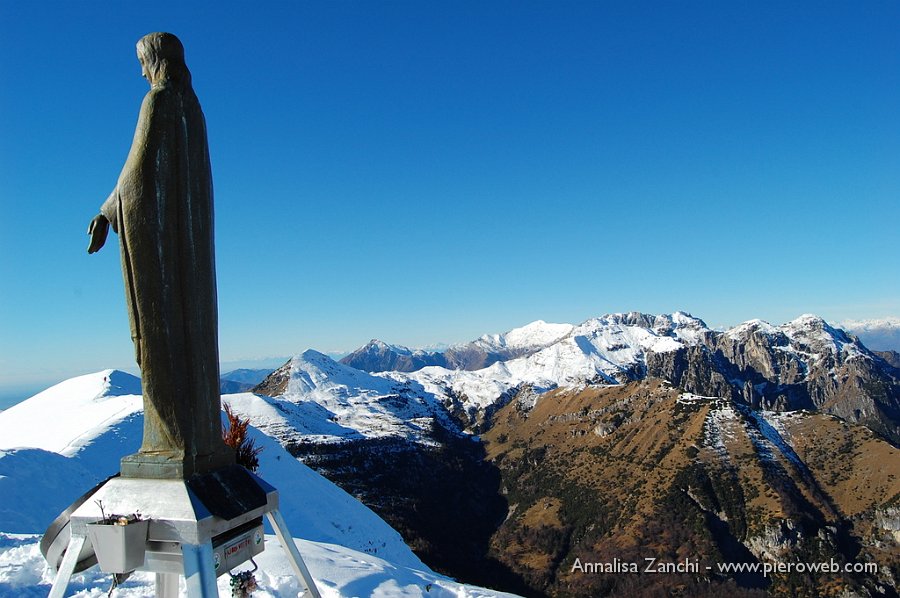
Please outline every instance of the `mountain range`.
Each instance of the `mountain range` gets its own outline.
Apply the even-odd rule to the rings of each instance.
[[[279,413],[314,410],[319,423],[257,423],[280,439],[290,452],[361,499],[395,527],[425,561],[443,571],[480,582],[503,579],[503,588],[527,595],[596,595],[603,586],[623,593],[652,591],[647,579],[566,575],[575,559],[614,555],[637,557],[634,548],[652,540],[634,524],[626,524],[629,508],[641,503],[643,526],[658,517],[658,533],[672,538],[656,546],[662,552],[749,563],[829,552],[847,561],[860,557],[884,564],[877,578],[803,579],[725,575],[706,578],[716,593],[805,592],[816,595],[833,583],[849,591],[878,593],[896,584],[900,518],[900,371],[854,336],[810,314],[777,326],[756,319],[720,332],[687,313],[652,315],[634,313],[608,314],[576,325],[538,323],[450,348],[452,355],[477,356],[469,360],[372,341],[338,363],[312,350],[291,359],[254,390],[280,403]],[[677,581],[699,596],[703,586],[687,578]],[[451,516],[445,526],[430,525],[430,517]],[[807,437],[828,430],[816,443]]]
[[[538,322],[439,351],[413,350],[375,340],[339,361],[311,349],[295,356],[249,391],[224,395],[223,400],[250,422],[269,452],[304,469],[284,475],[321,475],[367,506],[403,538],[391,557],[409,565],[409,548],[431,570],[465,581],[527,596],[667,595],[698,596],[828,595],[895,596],[900,574],[900,375],[889,354],[872,352],[857,336],[810,314],[777,326],[756,319],[725,330],[711,330],[702,320],[686,313],[652,315],[635,312],[603,315],[575,325]],[[69,395],[87,397],[68,406],[61,398],[51,407],[90,432],[55,423],[36,441],[31,422],[47,412],[38,396],[0,415],[0,477],[0,491],[6,495],[25,474],[9,466],[17,453],[2,446],[35,446],[69,476],[116,467],[110,455],[87,468],[87,455],[127,454],[139,428],[138,381],[107,371],[102,392],[68,390]],[[694,560],[705,565],[702,571],[644,575],[609,571],[587,574],[575,564],[643,562],[648,557],[667,562]],[[870,562],[878,570],[843,574],[751,571],[768,563],[829,560],[845,565]],[[10,503],[7,528],[25,512],[29,494]],[[367,550],[361,538],[329,537],[353,550]],[[720,571],[721,563],[741,564],[746,571]]]
[[[813,315],[805,315],[778,327],[756,319],[724,331],[711,330],[703,321],[683,312],[656,316],[633,312],[590,319],[576,326],[538,322],[502,335],[486,336],[454,349],[456,355],[480,355],[488,366],[466,367],[459,360],[453,368],[435,364],[412,369],[412,362],[399,359],[409,351],[376,340],[342,359],[341,363],[409,384],[418,384],[476,430],[483,426],[486,417],[526,386],[537,394],[559,387],[596,383],[619,383],[649,378],[662,378],[698,394],[731,398],[755,409],[784,410],[810,409],[821,411],[870,426],[896,443],[900,440],[900,391],[897,370],[881,355],[868,350],[859,339]],[[433,361],[437,353],[411,352],[420,356],[422,362]],[[409,367],[401,371],[385,371],[399,363]],[[510,357],[501,358],[505,350]]]
[[[561,339],[570,333],[574,326],[567,324],[551,324],[541,321],[537,321],[503,334],[484,335],[472,342],[450,346],[440,351],[415,350],[399,345],[391,345],[376,339],[339,360],[344,364],[360,370],[375,372],[391,371],[410,372],[430,366],[439,366],[447,369],[478,370],[499,362],[530,354]]]

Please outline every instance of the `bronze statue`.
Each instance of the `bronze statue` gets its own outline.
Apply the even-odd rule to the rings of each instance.
[[[217,328],[217,307],[213,225],[213,191],[204,114],[192,87],[181,41],[170,33],[150,33],[137,43],[138,59],[151,88],[143,100],[132,146],[115,188],[89,226],[89,254],[103,247],[110,225],[119,236],[127,306],[136,356],[142,375],[144,411],[144,435],[140,452],[122,459],[122,476],[183,479],[233,462],[233,453],[223,443],[221,433]]]

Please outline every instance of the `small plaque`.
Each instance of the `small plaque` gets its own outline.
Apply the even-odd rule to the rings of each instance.
[[[224,539],[213,545],[216,576],[221,575],[247,561],[264,550],[264,532],[262,524],[257,526],[236,535]]]

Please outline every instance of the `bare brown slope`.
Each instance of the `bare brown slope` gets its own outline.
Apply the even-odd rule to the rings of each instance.
[[[626,385],[555,391],[543,396],[530,411],[515,400],[496,414],[493,428],[485,434],[489,459],[500,468],[511,514],[492,539],[492,552],[536,587],[551,595],[627,595],[679,588],[687,595],[753,595],[767,590],[811,596],[894,583],[888,564],[897,562],[897,540],[888,532],[900,482],[899,452],[864,428],[821,414],[782,415],[774,424],[729,401],[690,396],[656,379]],[[757,562],[784,559],[811,560],[833,556],[841,561],[874,559],[883,565],[879,576],[785,575],[773,578],[747,575],[726,579],[705,568],[723,562]],[[697,562],[698,571],[679,574],[584,573],[579,563],[637,563],[643,568],[646,557],[668,562]],[[816,433],[849,448],[831,451]]]

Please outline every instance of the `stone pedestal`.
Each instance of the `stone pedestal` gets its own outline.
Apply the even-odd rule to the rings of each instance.
[[[122,477],[131,478],[154,479],[185,480],[195,475],[219,470],[235,463],[234,451],[222,443],[220,450],[216,453],[204,455],[186,455],[182,453],[162,452],[139,452],[122,458],[120,464],[120,470]]]

